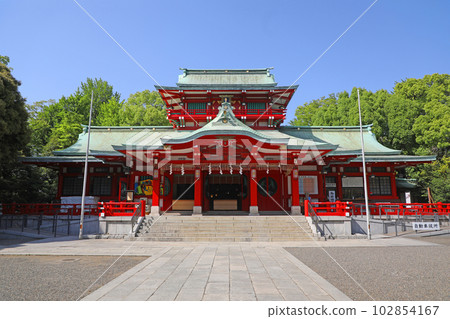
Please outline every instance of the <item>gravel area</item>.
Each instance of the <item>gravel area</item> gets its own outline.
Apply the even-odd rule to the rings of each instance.
[[[0,256],[0,300],[5,301],[35,301],[64,300],[66,301],[77,300],[84,291],[118,258],[114,256]],[[102,286],[121,274],[149,257],[121,257],[101,279],[88,291],[86,295]]]
[[[370,247],[324,248],[375,300],[397,300],[406,301],[427,300],[450,301],[450,282],[448,274],[448,267],[450,260],[450,236],[448,235],[422,238],[420,240],[439,242],[445,244],[437,246]],[[353,300],[372,300],[321,248],[295,248],[291,247],[285,249],[305,264],[339,289]]]

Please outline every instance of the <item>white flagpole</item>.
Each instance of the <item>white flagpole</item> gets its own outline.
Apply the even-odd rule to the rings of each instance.
[[[366,172],[365,151],[364,153],[364,142],[362,126],[362,122],[361,109],[360,100],[359,87],[357,90],[358,97],[359,117],[360,128],[361,144],[362,157],[363,165],[363,177],[364,189],[365,205],[366,209],[367,225],[367,232],[368,240],[372,239],[371,238],[370,227],[370,213],[368,201],[368,200],[367,177]]]
[[[84,210],[85,204],[85,200],[87,181],[88,163],[89,149],[90,139],[91,119],[92,115],[93,97],[93,91],[92,89],[91,100],[89,118],[88,130],[88,134],[86,150],[85,164],[84,171],[83,187],[81,207],[80,222],[79,239],[82,239],[83,235]]]

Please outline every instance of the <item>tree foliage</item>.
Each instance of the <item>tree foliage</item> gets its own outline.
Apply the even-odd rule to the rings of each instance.
[[[27,123],[28,115],[25,106],[25,100],[21,95],[18,89],[21,83],[12,76],[11,71],[5,64],[0,63],[0,150],[0,164],[7,164],[14,163],[18,155],[24,152],[26,146],[29,141],[30,133]]]
[[[440,200],[450,201],[450,193],[447,189],[449,172],[448,155],[450,148],[450,74],[432,74],[420,79],[407,79],[397,83],[391,93],[385,90],[380,90],[374,93],[364,89],[360,89],[363,124],[373,124],[372,130],[380,142],[389,147],[401,150],[404,154],[417,155],[437,155],[437,161],[431,164],[426,164],[408,170],[409,174],[416,179],[423,188],[430,187]],[[353,88],[352,93],[345,92],[335,93],[307,103],[297,108],[292,125],[359,125],[357,99],[357,89]]]
[[[8,57],[0,56],[0,203],[14,201],[19,202],[49,200],[48,194],[52,193],[51,188],[53,187],[54,173],[49,170],[25,165],[18,160],[18,156],[30,154],[27,144],[30,140],[30,130],[28,126],[28,115],[25,105],[25,100],[21,95],[19,91],[20,82],[13,77],[11,73],[11,69],[6,65],[9,61]],[[36,113],[31,112],[30,116],[36,116]]]

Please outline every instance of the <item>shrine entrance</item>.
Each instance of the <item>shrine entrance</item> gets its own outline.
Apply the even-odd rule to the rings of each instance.
[[[211,174],[205,178],[205,200],[209,210],[212,211],[237,211],[248,210],[248,179],[246,175],[234,174]]]

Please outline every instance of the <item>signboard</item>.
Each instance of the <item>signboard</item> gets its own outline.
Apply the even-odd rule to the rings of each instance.
[[[411,203],[411,193],[409,192],[405,192],[405,202],[407,203]]]
[[[328,198],[329,202],[335,202],[336,200],[335,191],[329,191],[328,194]]]
[[[439,222],[412,222],[413,230],[419,231],[417,230],[440,230],[440,227]]]

